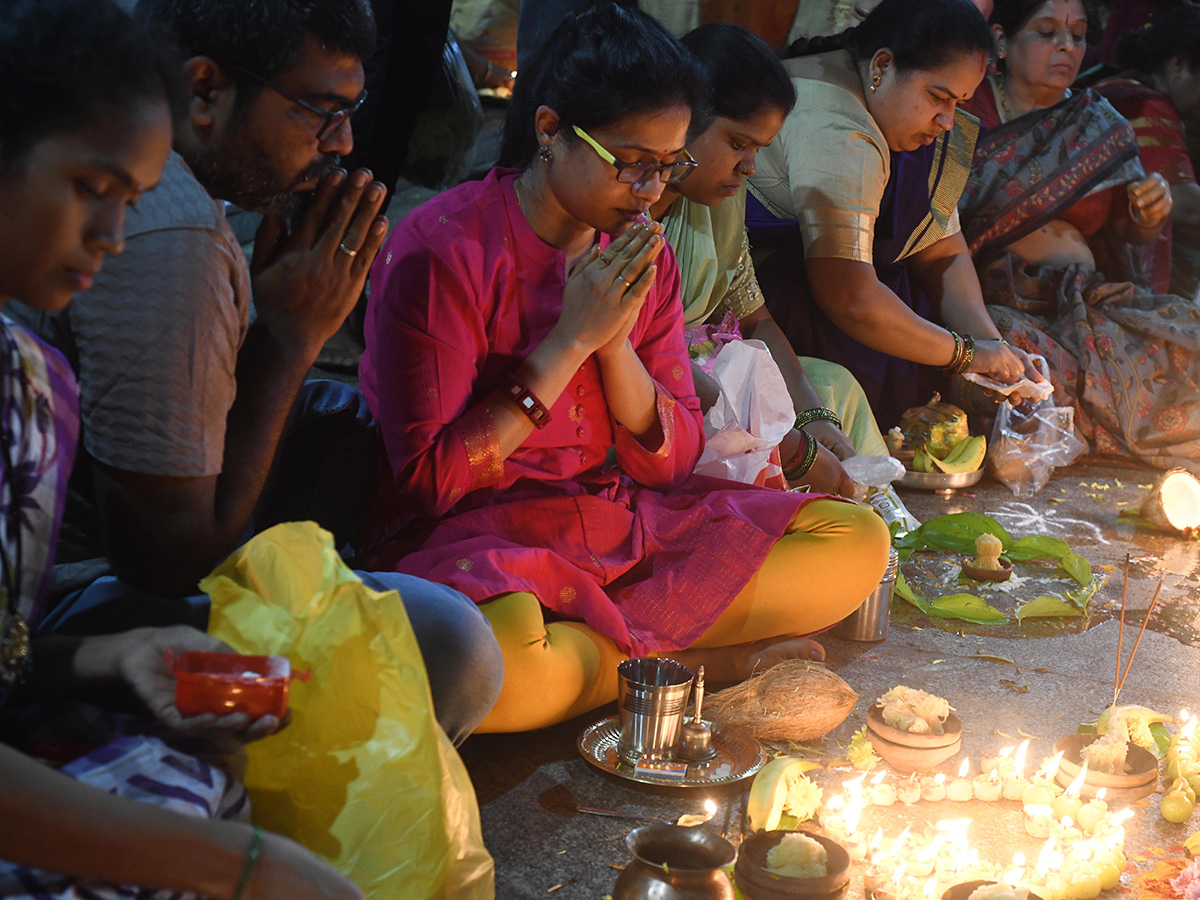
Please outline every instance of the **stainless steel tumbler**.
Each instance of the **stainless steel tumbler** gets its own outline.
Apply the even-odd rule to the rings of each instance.
[[[670,659],[643,657],[626,660],[618,665],[618,715],[621,734],[618,743],[618,754],[623,762],[632,765],[642,758],[657,760],[672,760],[679,736],[693,675],[689,668]]]

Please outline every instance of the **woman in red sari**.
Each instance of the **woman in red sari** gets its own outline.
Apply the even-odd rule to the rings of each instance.
[[[1148,287],[1157,293],[1172,293],[1192,299],[1200,298],[1200,190],[1184,136],[1184,121],[1200,121],[1200,7],[1190,6],[1164,11],[1151,26],[1126,33],[1119,46],[1119,62],[1122,72],[1095,85],[1094,90],[1109,101],[1134,129],[1143,168],[1167,178],[1174,203],[1169,221],[1158,241],[1148,247],[1139,272],[1149,276]]]
[[[884,572],[890,541],[880,518],[855,504],[690,475],[703,447],[702,421],[684,338],[678,269],[658,225],[642,217],[664,189],[694,165],[683,150],[693,106],[704,96],[705,82],[685,50],[652,18],[611,4],[565,19],[516,84],[500,158],[513,166],[443,193],[409,215],[393,232],[373,268],[361,383],[383,437],[397,500],[380,499],[383,514],[417,510],[417,518],[374,554],[375,562],[452,585],[483,605],[504,654],[505,676],[500,699],[481,731],[519,731],[550,725],[616,698],[615,665],[627,655],[667,654],[687,664],[705,664],[711,680],[734,680],[783,657],[822,655],[820,647],[799,636],[826,628],[855,610]]]

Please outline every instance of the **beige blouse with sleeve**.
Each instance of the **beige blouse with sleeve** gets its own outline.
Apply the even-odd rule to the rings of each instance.
[[[757,172],[751,179],[750,189],[771,213],[781,218],[797,218],[802,234],[806,258],[834,257],[871,263],[874,224],[890,172],[890,159],[885,137],[858,97],[844,87],[808,78],[793,78],[798,100],[773,143],[757,152]]]

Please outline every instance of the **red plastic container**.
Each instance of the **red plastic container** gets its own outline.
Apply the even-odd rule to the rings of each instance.
[[[175,705],[185,717],[209,713],[220,715],[244,713],[253,719],[268,715],[281,717],[287,712],[291,670],[289,659],[277,656],[259,656],[212,652],[190,651],[179,655],[174,661],[176,684]]]

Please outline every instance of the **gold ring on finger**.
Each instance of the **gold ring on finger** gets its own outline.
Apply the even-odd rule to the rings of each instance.
[[[604,253],[600,253],[599,257],[603,262],[606,266],[612,263],[612,258],[608,256],[607,257]]]
[[[618,273],[617,280],[622,281],[627,288],[632,287],[632,283],[624,277],[623,273]]]
[[[354,258],[359,250],[353,249],[347,246],[344,241],[338,244],[338,250],[344,253],[350,258]]]

